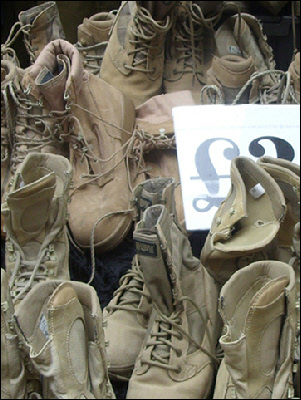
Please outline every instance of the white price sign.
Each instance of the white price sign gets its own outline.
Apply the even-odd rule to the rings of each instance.
[[[283,158],[300,165],[300,105],[198,105],[194,106],[173,107],[173,119],[176,138],[178,163],[181,181],[184,210],[187,230],[206,230],[210,229],[213,218],[218,208],[229,192],[231,183],[230,174],[230,168],[231,160],[238,156],[245,156],[255,161],[260,157],[265,155],[277,158]]]

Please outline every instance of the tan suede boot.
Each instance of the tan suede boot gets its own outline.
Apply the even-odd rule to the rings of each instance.
[[[291,78],[291,94],[290,92],[291,98],[291,102],[294,104],[300,104],[300,52],[298,52],[295,56],[294,60],[291,63],[289,67],[289,71]]]
[[[53,399],[58,398],[75,399],[108,398],[115,398],[111,384],[108,378],[106,356],[104,346],[104,339],[102,327],[102,314],[97,295],[93,287],[81,282],[48,281],[37,284],[19,306],[15,316],[20,336],[26,351],[29,355],[32,363],[43,378],[43,398]]]
[[[5,270],[1,267],[1,399],[15,399],[26,398],[26,387],[25,366],[21,356],[17,335],[15,329],[13,317],[14,311],[14,307],[11,299]]]
[[[83,60],[84,68],[95,75],[99,76],[100,69],[104,53],[107,47],[109,38],[109,33],[112,27],[115,16],[113,12],[101,12],[83,20],[83,23],[78,26],[78,42],[74,45],[79,51]]]
[[[236,272],[223,286],[220,293],[219,308],[224,324],[224,333],[220,339],[221,346],[224,351],[224,358],[217,374],[214,398],[219,399],[242,398],[257,399],[272,399],[293,398],[292,374],[293,370],[295,326],[294,310],[295,288],[295,278],[293,269],[287,264],[275,261],[258,261]]]
[[[300,166],[285,159],[263,156],[256,161],[262,167],[274,178],[284,195],[286,203],[286,212],[285,217],[281,224],[277,237],[278,248],[280,254],[279,259],[284,262],[288,263],[294,268],[296,283],[296,297],[295,306],[296,310],[297,332],[296,341],[295,360],[297,364],[300,359]]]
[[[107,342],[107,352],[110,363],[109,370],[111,379],[128,380],[131,375],[145,336],[152,308],[152,300],[145,284],[140,262],[139,253],[133,257],[132,267],[120,280],[118,289],[115,291],[112,299],[104,309],[104,330]],[[174,196],[175,184],[173,178],[157,178],[147,180],[136,187],[133,193],[133,203],[135,211],[134,217],[135,228],[142,218],[143,212],[149,207],[156,204],[164,204],[170,214],[176,223],[177,220]],[[123,354],[122,358],[119,354]]]
[[[66,225],[67,217],[67,207],[69,195],[69,188],[72,176],[72,169],[68,160],[62,156],[42,153],[29,153],[16,172],[11,191],[6,197],[5,201],[1,206],[1,212],[5,220],[6,239],[5,248],[5,263],[8,274],[9,284],[13,301],[16,307],[34,285],[41,281],[52,279],[58,279],[69,280],[69,244]]]
[[[10,155],[10,166],[7,171],[9,176],[5,178],[6,183],[2,187],[2,197],[11,190],[12,180],[17,169],[22,163],[28,153],[35,152],[61,154],[59,155],[68,156],[65,145],[59,135],[59,123],[54,119],[52,115],[45,111],[42,98],[38,102],[23,83],[25,70],[17,67],[12,63],[8,61],[2,61],[6,75],[1,87],[6,89],[2,93],[2,102],[4,101],[2,113],[5,112],[5,119],[1,122],[5,124],[8,131],[5,133],[9,135]],[[4,147],[7,140],[3,141]]]
[[[132,225],[132,213],[130,209],[131,194],[129,180],[129,173],[126,161],[128,145],[132,137],[135,115],[132,101],[125,98],[122,92],[84,69],[78,50],[69,42],[60,40],[50,42],[41,53],[35,64],[27,72],[24,80],[31,89],[31,93],[38,99],[43,98],[45,110],[54,116],[53,120],[59,125],[60,135],[69,145],[69,158],[74,170],[74,188],[71,193],[69,226],[77,244],[85,249],[94,245],[96,251],[101,252],[112,250],[124,239]]]
[[[284,195],[286,203],[286,212],[285,217],[280,226],[279,232],[277,235],[278,246],[281,253],[280,260],[289,263],[292,256],[292,250],[294,253],[293,242],[295,227],[298,222],[300,222],[300,166],[287,160],[279,158],[275,158],[267,156],[263,156],[258,159],[257,162],[267,173],[269,173],[279,186]]]
[[[103,60],[100,72],[100,77],[110,84],[122,90],[123,93],[134,101],[135,107],[156,95],[162,94],[162,86],[164,66],[164,51],[166,34],[171,27],[171,20],[169,16],[159,21],[155,21],[149,11],[135,2],[128,2],[124,1],[120,6]]]
[[[24,40],[25,46],[30,57],[31,64],[33,64],[43,48],[51,41],[60,38],[65,40],[65,34],[60,20],[59,13],[56,3],[53,1],[49,1],[33,7],[25,11],[20,12],[19,19],[24,36]]]
[[[168,32],[165,51],[165,58],[166,56],[163,83],[163,89],[164,93],[177,92],[183,90],[191,90],[195,102],[200,105],[200,92],[206,83],[206,72],[211,66],[213,54],[215,53],[214,23],[214,17],[210,17],[207,21],[201,8],[197,2],[177,2],[177,6],[173,9],[174,17],[173,28]]]
[[[153,311],[143,346],[137,359],[133,373],[129,381],[127,399],[142,399],[151,398],[156,399],[173,398],[181,399],[188,398],[192,399],[209,398],[212,390],[217,360],[215,356],[215,347],[220,334],[219,318],[217,309],[218,287],[214,281],[201,265],[199,260],[193,256],[188,238],[182,233],[173,221],[172,217],[163,205],[157,205],[147,208],[134,233],[134,238],[139,259],[145,282],[153,301]]]
[[[272,47],[269,44],[266,36],[263,32],[263,27],[260,21],[254,16],[247,13],[242,13],[228,17],[217,30],[215,35],[216,43],[216,56],[220,58],[225,56],[234,55],[248,59],[250,56],[255,65],[255,72],[237,95],[236,101],[232,104],[237,104],[245,91],[250,92],[250,85],[252,88],[249,101],[250,103],[269,104],[280,103],[283,95],[283,85],[281,85],[281,78],[287,79],[286,73],[275,69],[275,61]]]
[[[270,259],[275,260],[280,260],[280,253],[278,248],[277,237],[282,222],[285,216],[286,209],[285,198],[278,184],[262,167],[247,157],[237,157],[231,161],[231,189],[217,211],[212,222],[211,228],[201,252],[201,261],[208,271],[221,284],[225,283],[235,271],[255,261]]]
[[[236,98],[239,92],[249,80],[251,76],[255,71],[255,67],[253,59],[250,57],[247,59],[237,55],[227,55],[220,58],[215,56],[213,59],[211,68],[207,71],[206,78],[206,84],[200,93],[201,104],[232,104]],[[239,100],[239,104],[248,104],[250,99],[254,94],[251,97],[251,86],[247,88]]]

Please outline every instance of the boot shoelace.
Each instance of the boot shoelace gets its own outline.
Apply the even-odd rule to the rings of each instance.
[[[181,357],[182,353],[181,349],[177,348],[172,342],[174,337],[181,341],[185,337],[187,338],[188,342],[195,345],[197,349],[198,349],[205,353],[213,362],[217,367],[221,361],[214,355],[213,344],[211,347],[213,351],[209,351],[200,344],[186,331],[181,327],[182,323],[182,310],[179,311],[175,311],[169,316],[167,316],[158,311],[153,326],[152,330],[145,345],[147,349],[151,347],[152,349],[150,357],[146,358],[142,356],[141,361],[141,365],[145,364],[151,366],[156,366],[167,370],[171,370],[177,373],[181,372],[181,365],[173,365],[169,364],[172,351],[176,353],[177,357]],[[190,301],[195,307],[203,323],[210,342],[211,342],[210,335],[207,328],[207,322],[204,318],[199,307],[197,305],[192,299],[187,296],[183,296],[179,301]]]
[[[56,256],[50,256],[51,250],[51,244],[49,247],[45,247],[39,254],[36,260],[30,261],[26,260],[26,258],[21,249],[14,251],[14,258],[15,264],[13,272],[10,278],[9,285],[13,302],[15,303],[18,301],[23,299],[26,294],[35,284],[45,280],[49,279],[48,275],[55,271],[47,269],[49,268],[45,265],[45,262],[51,260],[51,258]]]
[[[214,36],[214,26],[218,23],[226,9],[230,7],[233,7],[237,9],[239,25],[238,33],[240,33],[241,18],[241,9],[233,2],[224,2],[219,12],[214,16],[207,18],[204,15],[201,8],[197,3],[188,1],[186,6],[179,4],[177,13],[182,8],[184,11],[183,17],[186,15],[186,20],[180,17],[180,24],[173,24],[175,27],[175,31],[172,36],[176,39],[173,40],[177,48],[176,53],[180,54],[177,58],[177,64],[183,60],[183,69],[176,69],[172,72],[176,75],[181,74],[192,73],[193,77],[193,80],[198,77],[205,79],[202,67],[204,58],[202,41],[204,41],[204,31],[211,32]],[[238,35],[238,43],[240,43],[240,34]]]
[[[18,129],[15,129],[12,141],[11,170],[14,173],[20,163],[22,163],[28,152],[41,152],[42,149],[47,146],[61,146],[62,140],[59,135],[60,129],[60,124],[56,124],[52,128],[50,124],[53,119],[53,113],[43,114],[43,109],[44,111],[42,100],[33,103],[33,98],[29,97],[30,91],[26,90],[23,92],[17,89],[12,81],[8,85],[10,95],[14,102],[14,106],[16,109],[15,126],[21,129],[21,133]]]
[[[257,72],[253,73],[250,78],[241,89],[237,95],[232,105],[236,105],[239,100],[248,87],[259,81],[259,94],[257,98],[251,103],[256,104],[286,104],[295,98],[292,87],[291,83],[291,79],[289,71],[275,70],[265,70],[267,71]],[[260,87],[261,79],[262,78],[267,75],[271,76],[272,80],[276,83],[272,86],[266,87]]]
[[[84,69],[88,70],[90,72],[95,75],[99,75],[100,70],[103,58],[104,52],[106,50],[108,43],[108,41],[102,41],[104,42],[97,43],[93,45],[85,46],[84,46],[79,42],[78,42],[74,45],[79,52],[83,54],[83,59]]]
[[[136,264],[121,279],[119,283],[119,288],[114,292],[113,297],[118,298],[118,302],[115,304],[108,304],[106,308],[109,311],[123,310],[126,311],[133,311],[143,315],[145,317],[149,316],[145,311],[138,308],[140,302],[143,295],[147,300],[149,304],[151,301],[151,296],[143,291],[144,284],[144,280],[142,272],[137,266],[138,261],[136,255],[133,262]]]
[[[294,91],[292,84],[291,86],[290,73],[287,71],[285,72],[281,70],[265,70],[267,71],[253,73],[250,78],[240,90],[231,105],[236,105],[246,91],[251,87],[264,76],[269,75],[274,79],[275,83],[273,86],[267,87],[261,87],[259,82],[259,92],[258,96],[252,101],[252,104],[287,104],[293,102],[298,104]],[[220,88],[215,85],[206,85],[200,90],[201,104],[204,104],[204,95],[207,94],[211,104],[216,104],[218,101],[221,105],[225,103],[225,98]]]
[[[175,346],[172,342],[174,337],[181,341],[185,337],[192,344],[208,356],[212,360],[216,367],[219,365],[220,361],[215,354],[215,343],[212,343],[212,339],[207,325],[207,321],[204,317],[198,304],[192,300],[189,296],[182,296],[178,299],[177,277],[172,266],[172,257],[169,250],[165,236],[159,224],[156,225],[158,237],[167,272],[169,276],[171,283],[175,309],[170,316],[165,315],[158,310],[154,322],[152,329],[146,343],[146,349],[152,347],[151,356],[147,358],[142,356],[141,360],[141,364],[157,366],[167,370],[172,370],[178,373],[181,373],[181,366],[170,365],[169,362],[172,350],[176,353],[177,357],[181,357],[182,351]],[[201,319],[208,339],[211,344],[209,351],[199,343],[186,331],[181,327],[182,323],[183,305],[185,301],[191,303],[195,308]]]
[[[5,45],[6,44],[1,44],[1,59],[4,60],[8,60],[15,64],[18,67],[20,67],[20,63],[14,49]]]
[[[145,9],[143,7],[137,6],[137,11],[133,18],[133,25],[131,28],[134,39],[129,39],[129,43],[134,46],[133,50],[129,51],[128,56],[133,55],[133,61],[132,65],[126,64],[125,63],[124,68],[134,71],[138,71],[148,73],[153,73],[155,69],[150,69],[147,67],[148,61],[148,57],[150,50],[154,50],[160,48],[160,46],[156,39],[160,39],[160,35],[168,31],[171,27],[171,20],[169,16],[167,16],[165,24],[158,23],[153,20],[149,12]],[[120,10],[117,15],[115,21],[117,21]]]
[[[192,2],[186,2],[190,4],[186,6],[179,4],[176,8],[178,16],[174,16],[175,19],[179,18],[177,23],[173,22],[173,33],[172,31],[173,42],[176,48],[177,60],[177,65],[183,60],[183,67],[174,69],[173,74],[178,75],[186,74],[192,72],[193,78],[204,75],[204,71],[202,71],[203,57],[203,48],[202,43],[204,39],[203,35],[205,29],[213,33],[213,26],[218,20],[221,14],[211,18],[206,19],[203,14],[201,8],[196,4]],[[181,8],[185,12],[180,13]]]
[[[3,49],[8,48],[9,48],[19,35],[19,34],[23,32],[24,36],[24,43],[27,51],[30,57],[30,62],[33,64],[35,61],[35,54],[34,52],[39,49],[35,46],[32,46],[30,42],[30,33],[31,25],[29,24],[22,25],[22,23],[18,21],[14,24],[10,30],[8,37],[3,46]],[[2,44],[1,46],[1,54],[2,52]],[[32,40],[35,37],[31,37]]]

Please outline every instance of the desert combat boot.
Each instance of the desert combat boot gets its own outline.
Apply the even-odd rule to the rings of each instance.
[[[143,345],[136,361],[134,370],[129,382],[127,399],[144,399],[148,398],[159,399],[171,398],[180,399],[188,398],[193,399],[208,398],[212,392],[215,373],[218,362],[215,356],[216,343],[220,334],[220,327],[217,303],[219,288],[197,258],[193,256],[188,238],[181,231],[174,222],[172,217],[163,205],[155,205],[146,209],[134,232],[134,239],[145,283],[152,298],[153,308],[147,333]]]
[[[62,24],[60,20],[59,11],[55,1],[48,1],[24,11],[20,12],[19,19],[24,36],[24,41],[26,49],[30,57],[30,63],[33,64],[44,47],[51,41],[57,39],[65,39],[65,35]]]
[[[94,288],[82,282],[66,282],[53,280],[41,282],[35,286],[21,303],[15,315],[19,335],[25,350],[36,369],[41,376],[43,384],[42,391],[42,398],[53,399],[57,398],[74,399],[110,399],[115,398],[111,384],[108,378],[107,360],[104,348],[104,339],[102,327],[102,313],[97,294]]]
[[[235,157],[231,163],[231,187],[226,198],[221,204],[214,217],[204,245],[201,252],[201,261],[211,275],[222,284],[226,282],[235,271],[255,261],[270,259],[279,261],[280,255],[277,240],[277,236],[286,211],[285,197],[276,181],[257,163],[246,157]]]
[[[41,281],[52,279],[70,280],[69,273],[69,244],[66,224],[68,216],[67,209],[72,173],[72,166],[65,157],[48,153],[29,153],[16,172],[11,190],[1,207],[1,212],[4,217],[6,234],[5,251],[5,262],[12,299],[16,307],[34,285]]]
[[[133,102],[125,97],[121,91],[83,68],[82,62],[79,51],[69,42],[62,40],[54,40],[45,47],[36,61],[27,71],[24,79],[32,94],[38,99],[43,99],[45,108],[60,125],[60,136],[69,146],[69,159],[73,168],[74,186],[70,194],[71,201],[68,208],[70,214],[69,225],[75,241],[80,247],[87,248],[95,245],[95,251],[101,252],[110,251],[124,239],[132,225],[132,214],[130,209],[131,193],[129,186],[129,174],[126,161],[128,144],[132,136],[135,117]]]
[[[125,95],[133,100],[135,107],[154,96],[162,93],[162,87],[165,55],[164,54],[166,34],[171,29],[171,19],[169,15],[162,20],[155,21],[149,11],[136,2],[131,2],[123,1],[119,9],[114,24],[107,48],[104,55],[100,73],[100,77],[112,85],[120,89]]]
[[[266,260],[253,263],[236,272],[223,286],[220,293],[219,308],[224,324],[224,331],[219,341],[224,352],[224,356],[217,374],[214,399],[229,399],[233,398],[246,399],[281,399],[294,398],[292,375],[293,370],[295,327],[294,309],[295,289],[295,275],[291,266],[283,262]]]
[[[100,69],[102,62],[104,53],[107,47],[109,38],[109,33],[113,25],[115,14],[112,12],[100,12],[88,18],[84,18],[83,23],[78,26],[77,34],[78,36],[78,42],[74,45],[80,53],[83,60],[84,69],[88,70],[95,75],[99,76]]]
[[[176,92],[184,90],[191,90],[195,103],[200,105],[200,93],[206,82],[206,71],[210,68],[213,56],[215,52],[214,23],[215,17],[211,18],[207,21],[202,12],[202,7],[197,4],[199,2],[184,2],[178,1],[173,10],[173,27],[167,34],[165,50],[165,66],[163,80],[163,93],[167,93]]]
[[[216,45],[216,51],[215,56],[221,59],[232,59],[227,56],[238,56],[247,60],[251,57],[254,63],[255,71],[248,82],[242,87],[233,103],[245,102],[244,97],[249,98],[249,103],[272,104],[279,102],[279,97],[283,96],[282,85],[279,84],[281,80],[286,73],[275,69],[276,64],[274,58],[273,49],[269,44],[266,36],[263,31],[263,24],[254,16],[247,13],[240,13],[229,17],[224,21],[217,30],[215,35]]]
[[[152,309],[152,299],[145,284],[140,263],[139,253],[133,257],[132,266],[124,276],[120,280],[118,289],[115,291],[112,299],[103,311],[104,329],[107,345],[107,352],[109,360],[109,374],[111,379],[128,380],[131,375],[145,336]],[[163,204],[176,221],[176,212],[174,192],[175,190],[175,181],[171,178],[157,178],[146,180],[135,187],[133,193],[134,223],[135,228],[141,219],[144,211],[150,206],[158,204]],[[123,353],[123,357],[119,356]]]

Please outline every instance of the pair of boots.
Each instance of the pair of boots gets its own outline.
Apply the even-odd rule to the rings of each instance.
[[[129,156],[129,152],[135,120],[135,111],[131,100],[126,99],[122,92],[85,70],[78,50],[67,41],[58,39],[47,44],[34,64],[21,73],[21,77],[16,81],[7,79],[5,98],[7,121],[13,122],[11,125],[7,124],[9,162],[0,165],[8,169],[8,175],[14,175],[11,170],[12,160],[19,160],[27,151],[55,152],[56,148],[68,158],[73,168],[74,186],[70,191],[71,201],[69,207],[70,218],[69,222],[71,231],[77,244],[84,248],[90,248],[92,235],[95,235],[93,243],[99,252],[109,251],[119,244],[127,234],[132,225],[132,218],[130,206],[131,194],[130,186],[131,174],[128,167],[132,162]],[[16,114],[15,120],[9,119],[10,114]]]
[[[249,13],[245,2],[214,2],[212,6],[202,2],[174,2],[167,14],[160,19],[155,19],[151,12],[139,2],[125,2],[120,7],[114,21],[100,70],[100,76],[109,83],[121,89],[127,96],[132,98],[136,108],[154,96],[186,90],[191,90],[195,104],[214,104],[218,102],[229,104],[234,103],[264,103],[295,102],[296,98],[290,95],[290,75],[286,72],[275,70],[275,63],[272,49],[268,43],[260,21]]]
[[[208,398],[213,395],[217,398],[230,398],[235,395],[241,398],[285,398],[293,394],[293,370],[295,363],[296,340],[298,333],[298,308],[299,297],[298,240],[295,222],[298,218],[298,167],[289,162],[264,158],[260,160],[262,166],[242,157],[234,160],[232,171],[233,192],[228,201],[242,207],[247,213],[238,225],[240,212],[232,207],[225,214],[225,221],[218,216],[228,207],[223,205],[217,215],[218,223],[213,222],[212,229],[221,226],[219,234],[210,233],[201,256],[204,266],[191,254],[189,240],[178,225],[170,190],[172,182],[151,180],[136,189],[136,203],[144,213],[137,212],[139,221],[134,232],[137,253],[133,261],[133,267],[122,279],[113,299],[104,310],[105,334],[108,341],[109,373],[112,379],[129,380],[127,398]],[[287,243],[278,242],[282,253],[273,254],[267,243],[285,236]],[[218,338],[225,356],[216,376],[220,356],[216,346]],[[232,222],[235,217],[236,231],[225,228],[228,220]],[[221,337],[221,322],[217,307],[223,319],[224,331]],[[277,235],[280,224],[282,220],[282,236]],[[213,236],[218,241],[210,251]],[[256,232],[252,233],[252,220],[255,224]],[[267,223],[255,223],[254,218]],[[258,249],[251,240],[258,242]],[[291,247],[294,242],[295,246],[292,254]],[[277,178],[277,184],[270,174]],[[264,217],[272,219],[265,222]],[[265,230],[261,236],[260,229]]]
[[[69,20],[65,16],[65,24],[62,23],[60,15],[60,10],[67,14],[67,5],[66,10],[63,4],[58,5],[53,1],[47,1],[24,11],[21,11],[18,17],[19,21],[15,23],[6,41],[1,47],[1,51],[2,59],[8,59],[20,67],[20,63],[16,54],[12,47],[14,41],[19,32],[22,32],[26,50],[29,56],[29,60],[30,64],[34,64],[41,51],[50,41],[58,39],[66,39],[64,28],[64,24],[69,25]],[[100,12],[88,18],[84,18],[83,22],[77,27],[77,40],[74,44],[80,52],[85,68],[98,76],[103,55],[107,45],[110,31],[112,27],[115,16],[115,12]]]
[[[280,359],[284,365],[291,365],[297,379],[296,371],[297,365],[300,361],[300,166],[287,160],[263,156],[255,162],[245,157],[239,157],[232,160],[231,169],[231,188],[226,198],[218,209],[212,222],[211,228],[201,252],[201,261],[209,273],[218,282],[233,291],[233,296],[240,291],[240,284],[233,276],[239,276],[250,264],[255,263],[281,262],[289,265],[293,268],[294,284],[295,288],[285,306],[285,310],[289,309],[291,326],[295,328],[290,331],[290,336],[280,343]],[[238,325],[233,327],[234,333],[226,332],[221,339],[221,344],[225,351],[231,354],[231,350],[227,344],[236,343],[245,346],[238,335],[245,336],[248,325],[242,326],[237,330]],[[246,379],[233,370],[225,388],[219,387],[217,396],[230,395],[231,391],[238,393],[247,387],[235,381]],[[239,307],[235,310],[225,305],[225,312],[221,311],[224,322],[239,319]],[[280,387],[285,388],[284,379],[285,375],[281,376],[282,372],[278,378],[281,383],[274,396],[279,396]],[[257,391],[253,388],[248,396],[268,396],[263,392]],[[233,361],[225,357],[225,361],[228,372],[232,367]],[[245,284],[249,285],[248,281],[253,281],[251,269]],[[235,291],[228,281],[238,282]],[[246,293],[246,299],[250,295],[242,288],[242,295]],[[234,307],[238,300],[230,301]],[[220,375],[225,376],[224,366]],[[260,330],[261,317],[257,323]],[[267,362],[272,360],[265,355]],[[284,392],[282,396],[286,396],[289,392]],[[275,287],[282,285],[275,282]],[[268,321],[268,316],[261,320]],[[245,309],[242,315],[247,315]],[[230,322],[228,329],[232,330]],[[291,382],[291,376],[286,382]],[[242,354],[238,357],[242,361]],[[278,330],[273,328],[274,333]],[[284,356],[288,358],[285,362]]]

